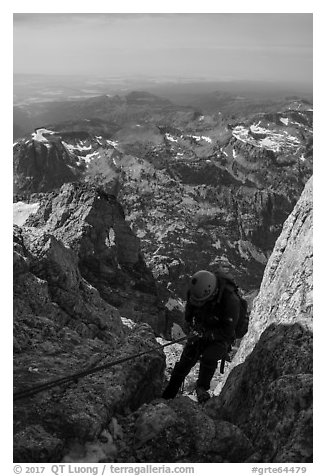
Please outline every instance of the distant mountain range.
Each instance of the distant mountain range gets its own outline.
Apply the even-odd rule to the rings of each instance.
[[[124,96],[114,96],[106,95],[71,101],[60,101],[40,102],[18,106],[14,107],[13,116],[15,126],[26,132],[31,132],[34,128],[50,124],[66,121],[79,121],[89,119],[103,120],[114,124],[118,127],[121,127],[130,121],[140,120],[167,119],[167,115],[179,112],[192,112],[191,108],[184,106],[178,106],[167,100],[146,92],[132,92]]]

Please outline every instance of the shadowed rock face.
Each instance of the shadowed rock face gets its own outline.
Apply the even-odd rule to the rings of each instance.
[[[263,461],[274,462],[307,462],[312,460],[312,180],[310,178],[299,201],[285,224],[266,268],[259,295],[255,301],[251,315],[248,334],[244,338],[227,375],[227,380],[220,394],[220,401],[230,420],[245,431],[262,453]]]
[[[51,142],[51,147],[47,147],[44,143],[32,140],[19,142],[13,149],[14,179],[14,185],[13,187],[14,193],[25,193],[42,192],[55,189],[56,187],[60,187],[63,183],[79,180],[82,176],[80,168],[72,161],[68,152],[60,141],[55,141]]]
[[[14,462],[56,462],[61,461],[71,442],[78,441],[81,445],[97,439],[109,424],[114,414],[128,412],[158,396],[161,390],[164,366],[164,356],[160,350],[140,358],[134,359],[61,386],[40,393],[26,399],[16,401],[14,405]],[[98,337],[93,339],[84,337],[76,330],[70,328],[68,323],[64,327],[36,312],[25,319],[15,321],[20,329],[16,335],[17,347],[25,337],[24,347],[14,353],[14,391],[21,390],[83,370],[89,369],[97,364],[103,365],[113,360],[138,353],[156,346],[152,331],[147,324],[140,325],[116,342],[115,348],[107,344]]]
[[[205,408],[186,397],[180,397],[170,401],[160,399],[144,405],[128,417],[120,419],[120,422],[124,437],[117,443],[118,456],[116,461],[143,462],[238,462],[246,460],[254,451],[250,441],[241,430],[234,425],[220,418],[216,419],[206,413]]]
[[[85,184],[66,184],[57,192],[51,193],[40,206],[37,213],[29,218],[25,225],[34,227],[42,234],[50,234],[70,249],[76,254],[79,271],[84,278],[97,289],[104,300],[118,308],[123,316],[128,317],[136,321],[148,322],[156,330],[163,327],[163,313],[159,312],[160,307],[154,279],[151,273],[146,266],[140,251],[140,242],[125,221],[123,209],[116,199],[93,186]]]
[[[306,462],[311,461],[312,455],[312,333],[308,326],[296,323],[291,325],[273,324],[264,331],[254,349],[244,362],[232,370],[220,396],[221,402],[231,421],[242,429],[262,453],[263,461],[270,462]]]

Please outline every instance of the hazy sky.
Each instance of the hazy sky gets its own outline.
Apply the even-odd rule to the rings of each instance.
[[[313,35],[312,14],[302,13],[232,13],[128,14],[67,14],[24,13],[14,15],[14,73],[21,73],[118,75],[173,76],[203,77],[226,80],[231,79],[282,80],[312,83]]]

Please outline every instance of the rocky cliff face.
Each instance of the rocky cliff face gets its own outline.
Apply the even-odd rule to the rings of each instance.
[[[37,214],[29,220],[28,226],[14,227],[14,393],[129,355],[158,347],[151,326],[143,323],[128,327],[118,310],[107,302],[114,297],[120,302],[125,316],[128,312],[136,318],[146,318],[146,311],[153,325],[157,325],[157,310],[154,283],[139,254],[139,243],[125,222],[119,204],[113,199],[101,196],[98,190],[70,183],[41,203]],[[15,402],[14,407],[14,460],[18,462],[39,462],[60,461],[70,445],[82,444],[89,440],[108,439],[103,432],[117,412],[123,414],[158,396],[161,391],[165,359],[162,351],[158,350],[148,355],[120,364],[115,367]],[[135,283],[144,285],[141,290],[135,290]],[[108,457],[109,448],[103,454]]]
[[[160,305],[153,276],[146,266],[140,250],[140,241],[133,233],[125,220],[123,209],[114,196],[110,196],[97,187],[84,184],[66,184],[58,191],[45,196],[36,213],[24,224],[36,228],[40,235],[50,235],[74,252],[77,257],[78,268],[83,278],[96,288],[105,301],[118,308],[123,316],[131,318],[135,321],[149,322],[155,330],[160,329],[164,323],[164,313],[160,312]]]
[[[284,225],[282,233],[278,239],[265,271],[259,294],[254,304],[250,319],[250,327],[229,369],[230,372],[220,394],[220,400],[231,421],[240,426],[261,450],[264,461],[285,462],[294,461],[298,462],[311,461],[312,455],[312,179],[310,179],[298,203]]]
[[[22,193],[45,192],[59,187],[64,183],[80,180],[82,171],[76,162],[70,155],[63,145],[61,141],[56,138],[46,139],[46,137],[50,137],[53,133],[45,129],[39,129],[39,131],[44,131],[45,136],[39,132],[33,134],[34,139],[26,139],[14,144],[13,153],[13,160],[14,180],[13,189],[14,193]]]

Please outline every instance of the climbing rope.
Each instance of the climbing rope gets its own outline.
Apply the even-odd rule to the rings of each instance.
[[[156,347],[146,351],[124,357],[90,369],[78,372],[55,380],[49,381],[39,385],[25,389],[25,390],[18,391],[13,394],[13,400],[15,401],[21,399],[26,398],[54,387],[63,385],[70,382],[77,382],[81,378],[98,372],[109,368],[114,366],[125,362],[161,349],[170,345],[181,342],[187,339],[187,335],[178,339],[176,339],[160,346],[161,347]]]

